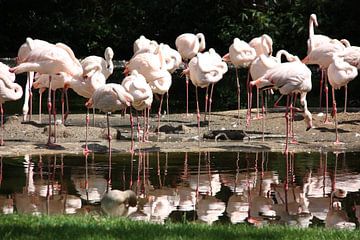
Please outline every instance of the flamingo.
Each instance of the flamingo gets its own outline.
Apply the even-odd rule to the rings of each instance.
[[[314,24],[317,28],[318,24],[317,18],[316,14],[311,14],[309,20],[309,37],[307,41],[307,53],[308,55],[311,51],[325,43],[327,43],[331,41],[331,38],[325,35],[319,34],[315,34],[314,31]]]
[[[122,191],[118,190],[114,189],[116,190],[110,190],[105,193],[101,200],[101,208],[103,212],[110,216],[127,216],[129,206],[134,207],[137,205],[137,197],[135,193],[131,190]]]
[[[289,102],[290,95],[298,93],[300,94],[300,101],[302,106],[304,106],[304,120],[306,124],[306,130],[312,129],[312,116],[310,112],[307,107],[306,95],[310,91],[312,87],[311,80],[311,72],[309,68],[298,59],[298,57],[294,57],[293,61],[289,62],[283,63],[275,67],[268,70],[265,75],[254,81],[250,82],[250,87],[255,85],[260,88],[267,87],[278,89],[282,95],[287,95],[287,102],[285,118],[286,120],[286,136],[285,153],[288,154],[288,137],[289,133],[288,129],[289,125],[288,108],[289,110]],[[291,102],[290,107],[291,108],[293,107]]]
[[[338,55],[338,56],[343,58],[345,62],[349,63],[350,64],[358,69],[360,69],[360,47],[356,46],[351,46],[349,41],[345,40],[347,39],[342,39],[341,41],[345,46],[346,48],[342,51],[336,54]],[[344,109],[344,113],[346,113],[347,109],[347,85],[345,85],[345,92]]]
[[[212,85],[211,90],[209,102],[209,117],[210,119],[212,96],[213,88],[214,84],[223,78],[223,76],[228,70],[227,64],[223,61],[219,54],[211,47],[208,52],[202,53],[198,53],[196,57],[192,58],[189,63],[188,69],[185,69],[183,73],[189,75],[191,80],[193,84],[196,88],[196,96],[197,112],[198,132],[200,136],[200,115],[198,99],[198,94],[197,87],[203,88],[207,87],[211,84]],[[210,129],[210,123],[209,126]]]
[[[257,56],[262,55],[260,54],[272,55],[273,49],[273,42],[272,38],[268,35],[266,34],[264,34],[260,36],[252,39],[249,43],[250,47],[254,48]]]
[[[187,64],[192,58],[196,56],[197,53],[204,51],[206,46],[205,37],[203,33],[197,33],[196,35],[191,33],[183,33],[176,38],[175,43],[176,47],[182,58],[184,62],[185,66],[185,68],[187,68]],[[188,90],[189,80],[187,76],[186,77],[186,113],[188,116]]]
[[[161,109],[163,100],[163,95],[168,92],[170,87],[172,83],[172,78],[170,72],[166,68],[166,64],[165,59],[163,54],[162,45],[159,45],[155,53],[148,52],[140,53],[134,56],[130,60],[126,66],[125,73],[130,72],[134,70],[141,74],[145,77],[146,81],[150,86],[154,94],[155,93],[161,95],[161,98],[158,113],[158,132],[159,130]]]
[[[72,50],[66,45],[61,43],[57,43],[56,45],[50,45],[42,47],[34,47],[34,42],[31,38],[26,40],[30,50],[25,59],[21,63],[14,67],[9,69],[9,71],[18,74],[25,72],[37,72],[41,74],[59,74],[65,77],[81,77],[83,72],[82,68],[79,62],[76,58]],[[51,100],[51,87],[49,89],[48,105],[49,119],[49,133],[48,140],[47,144],[49,147],[55,145],[51,140],[51,109],[52,105]],[[51,76],[49,79],[51,85]]]
[[[273,51],[273,42],[272,38],[268,35],[266,34],[262,34],[261,36],[253,38],[249,43],[249,46],[255,49],[256,54],[256,58],[262,55],[268,56],[271,56]],[[257,88],[257,115],[254,119],[261,119],[260,115],[259,114],[259,92]],[[250,95],[248,92],[248,107],[252,104],[249,102],[253,100],[251,98],[250,100]],[[248,109],[247,116],[247,118],[249,118],[250,110],[252,109]],[[247,86],[249,86],[249,79],[247,82]],[[246,90],[249,91],[249,88]],[[251,78],[254,79],[256,78]]]
[[[234,38],[233,43],[229,48],[229,53],[223,56],[223,60],[226,62],[230,62],[234,65],[236,73],[237,89],[238,111],[238,120],[240,123],[240,84],[238,76],[238,68],[241,67],[248,67],[251,63],[256,57],[256,52],[254,48],[250,46],[247,42],[243,41],[238,38]]]
[[[111,157],[111,140],[112,138],[110,132],[109,116],[111,112],[118,110],[122,110],[131,105],[134,99],[133,96],[128,93],[121,84],[110,83],[96,89],[93,94],[91,98],[87,101],[85,105],[89,108],[93,107],[98,109],[103,112],[106,112],[107,120],[108,135],[109,149],[109,154]]]
[[[17,64],[24,62],[24,61],[30,52],[32,48],[38,48],[45,47],[53,45],[53,44],[43,40],[29,38],[26,38],[26,42],[21,45],[18,51],[18,52],[16,60]],[[32,93],[31,88],[33,83],[34,73],[35,72],[27,72],[27,81],[25,89],[25,94],[23,108],[23,121],[31,120],[32,112]],[[29,112],[29,120],[27,117]],[[30,44],[31,41],[31,46]]]
[[[326,113],[324,122],[329,123],[327,115],[328,111],[328,95],[327,76],[325,76],[327,72],[326,71],[329,66],[332,62],[332,57],[334,53],[342,51],[346,48],[345,47],[342,42],[336,39],[332,39],[332,40],[326,43],[324,43],[317,47],[311,50],[311,51],[302,61],[303,63],[308,64],[314,64],[319,65],[320,69],[322,70],[322,74],[321,79],[325,79],[325,84],[326,106]],[[323,80],[320,80],[321,84],[319,85],[321,85]]]
[[[150,87],[146,81],[143,75],[139,74],[136,70],[133,70],[130,75],[129,75],[123,79],[122,84],[126,91],[130,93],[133,96],[134,100],[131,105],[133,107],[138,111],[144,111],[145,128],[144,135],[146,135],[147,125],[148,121],[146,120],[149,116],[148,111],[150,109],[153,99],[153,93]],[[133,130],[133,122],[131,110],[130,112],[131,129]],[[140,130],[138,127],[138,135],[140,139]]]
[[[332,86],[332,91],[333,107],[332,116],[333,114],[335,119],[336,139],[334,143],[335,144],[340,144],[339,138],[338,135],[337,112],[335,94],[335,89],[339,89],[343,86],[345,86],[352,80],[357,76],[358,72],[357,68],[344,61],[345,60],[341,57],[337,56],[337,54],[334,54],[332,60],[333,58],[333,61],[329,66],[327,70],[328,77],[330,85]]]
[[[17,100],[21,98],[23,94],[23,91],[20,85],[16,83],[14,83],[15,79],[15,74],[9,72],[9,66],[6,65],[0,62],[0,103],[1,125],[1,133],[2,131],[0,142],[0,146],[4,145],[3,135],[4,127],[4,115],[3,104],[8,101],[13,101]]]
[[[99,73],[101,73],[105,78],[106,79],[113,73],[114,67],[112,59],[113,59],[114,53],[111,47],[107,47],[105,50],[104,55],[105,59],[101,57],[97,56],[89,56],[85,58],[80,62],[82,66],[83,70],[83,75],[85,78],[90,77],[94,74]]]
[[[145,52],[151,52],[151,53],[155,52],[158,47],[158,43],[154,40],[150,40],[145,37],[146,36],[141,35],[138,39],[134,41],[133,45],[133,49],[134,55]]]

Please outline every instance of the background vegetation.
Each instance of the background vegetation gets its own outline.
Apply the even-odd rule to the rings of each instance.
[[[274,50],[285,49],[303,59],[306,52],[306,41],[308,37],[308,21],[311,13],[317,13],[319,25],[314,31],[339,39],[346,38],[354,45],[360,45],[360,33],[357,0],[351,0],[199,0],[195,1],[183,0],[79,0],[75,1],[57,0],[32,0],[0,0],[0,20],[2,24],[0,39],[0,58],[7,57],[15,57],[18,49],[28,36],[53,42],[63,42],[69,45],[74,51],[77,57],[81,58],[90,55],[98,55],[102,56],[105,48],[109,45],[115,50],[115,60],[129,60],[132,54],[132,43],[141,35],[145,35],[147,38],[166,43],[175,49],[175,40],[177,36],[185,32],[195,33],[200,32],[205,34],[208,48],[212,47],[221,55],[226,53],[234,37],[247,41],[264,33],[269,34],[274,40]],[[236,108],[236,87],[234,70],[230,69],[225,78],[216,85],[214,100],[215,108]],[[185,94],[183,80],[177,72],[174,77],[174,82],[170,92],[171,105],[176,105],[179,101],[183,101]],[[360,102],[355,89],[360,85],[356,78],[351,84],[349,95],[350,106],[360,106]],[[310,106],[318,106],[318,73],[314,67],[314,82]],[[123,77],[120,71],[112,77],[111,81],[120,82]],[[247,71],[243,69],[241,73],[243,91]],[[243,94],[243,104],[247,95]],[[343,105],[339,97],[339,106]],[[338,91],[341,96],[343,91]]]

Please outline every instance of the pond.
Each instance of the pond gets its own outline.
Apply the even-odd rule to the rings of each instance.
[[[117,189],[121,190],[132,189],[137,195],[138,203],[136,207],[129,207],[128,218],[162,223],[169,220],[174,222],[193,221],[211,224],[222,223],[251,223],[256,225],[271,224],[283,224],[303,227],[322,226],[339,228],[348,227],[354,228],[359,226],[360,210],[360,166],[359,162],[360,152],[331,152],[291,153],[286,157],[280,152],[260,152],[256,153],[234,152],[223,152],[173,153],[136,151],[132,154],[113,154],[110,162],[107,154],[73,155],[28,155],[20,157],[1,157],[0,174],[0,214],[22,213],[35,215],[48,214],[85,214],[102,215],[100,201],[104,193],[109,189]]]

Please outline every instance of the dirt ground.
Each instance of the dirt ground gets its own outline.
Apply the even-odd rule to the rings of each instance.
[[[156,135],[157,121],[157,116],[151,114],[149,139],[146,143],[135,138],[134,149],[145,149],[149,151],[177,152],[212,151],[284,151],[285,135],[285,126],[284,109],[269,109],[264,122],[260,120],[252,120],[250,126],[246,128],[246,110],[242,109],[240,113],[240,121],[238,121],[238,110],[211,113],[210,130],[207,123],[202,120],[199,139],[196,118],[196,114],[178,114],[162,115],[161,120],[161,133]],[[7,156],[22,155],[30,153],[35,154],[66,153],[82,154],[85,143],[85,114],[70,114],[65,124],[57,124],[57,146],[50,148],[46,146],[48,133],[47,123],[48,115],[42,115],[42,120],[40,124],[38,115],[32,116],[32,122],[22,122],[22,116],[7,116],[3,131],[5,145],[0,147],[0,156]],[[356,151],[360,149],[360,109],[348,109],[348,113],[339,112],[338,116],[340,140],[344,143],[338,145],[334,144],[335,138],[335,125],[330,115],[331,124],[324,123],[324,116],[315,109],[311,109],[313,116],[313,128],[307,131],[300,112],[295,115],[294,131],[297,144],[289,144],[289,150],[294,152],[305,151]],[[129,152],[131,148],[131,132],[129,114],[123,116],[114,113],[110,118],[113,152]],[[90,114],[91,122],[88,135],[89,148],[95,152],[108,152],[106,121],[106,116],[98,112],[95,116],[95,127]],[[252,109],[252,117],[256,116],[256,109]],[[263,138],[262,130],[263,122],[265,133]],[[140,118],[141,126],[144,119]],[[202,112],[201,119],[205,116]],[[58,115],[59,120],[62,115]]]

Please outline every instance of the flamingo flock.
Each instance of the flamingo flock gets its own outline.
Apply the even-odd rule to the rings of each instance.
[[[124,72],[125,76],[121,83],[105,83],[114,70],[113,58],[115,54],[110,46],[105,49],[104,58],[97,56],[89,56],[80,61],[75,55],[71,48],[63,43],[50,43],[43,40],[28,38],[18,49],[17,66],[10,68],[1,62],[0,69],[0,97],[1,123],[3,127],[3,103],[20,99],[23,94],[22,88],[15,82],[15,74],[27,73],[28,77],[24,92],[25,96],[23,110],[24,121],[31,120],[32,106],[32,88],[39,89],[40,93],[48,89],[47,107],[49,116],[48,139],[47,143],[49,147],[56,145],[56,124],[55,91],[63,88],[62,101],[62,124],[66,121],[68,113],[68,103],[65,110],[64,103],[67,102],[67,89],[71,88],[79,95],[87,99],[86,107],[99,109],[107,114],[130,107],[144,114],[144,132],[141,140],[147,140],[149,125],[148,119],[153,100],[153,95],[160,99],[158,114],[158,132],[160,127],[160,117],[164,94],[168,100],[174,71],[181,68],[186,78],[186,111],[188,115],[188,82],[192,82],[196,89],[197,119],[198,127],[200,127],[200,115],[197,88],[206,88],[205,111],[204,121],[208,112],[209,130],[210,128],[211,105],[214,85],[223,78],[228,69],[227,63],[233,64],[236,71],[238,110],[238,118],[240,122],[240,82],[237,71],[241,67],[249,68],[249,72],[247,81],[248,109],[246,120],[247,126],[251,124],[252,86],[257,87],[257,93],[264,89],[279,90],[281,95],[287,95],[286,114],[286,142],[285,152],[288,151],[289,134],[292,134],[292,142],[295,142],[292,124],[294,110],[303,112],[307,130],[312,128],[312,116],[307,106],[306,95],[312,90],[312,75],[307,65],[313,64],[318,65],[322,72],[320,96],[321,107],[322,84],[325,86],[326,106],[328,105],[328,92],[327,81],[332,86],[333,104],[332,114],[335,120],[336,135],[335,144],[340,144],[337,127],[336,106],[334,90],[345,86],[357,76],[357,70],[360,66],[360,47],[353,46],[345,39],[339,40],[314,33],[314,26],[318,26],[316,15],[312,13],[309,20],[309,37],[307,41],[307,56],[302,60],[282,49],[273,57],[273,40],[266,33],[247,42],[235,37],[229,48],[229,52],[222,57],[213,48],[205,49],[205,36],[201,33],[185,33],[177,36],[174,49],[167,44],[148,39],[143,35],[134,41],[133,47],[134,55],[127,61]],[[298,93],[300,97],[301,109],[295,107]],[[132,110],[130,110],[131,125],[133,130]],[[286,55],[286,62],[282,62],[281,55]],[[86,127],[89,123],[89,114],[86,115]],[[325,122],[329,122],[326,108]],[[1,134],[0,145],[3,145],[3,134]],[[111,145],[111,137],[109,133],[109,150]],[[51,113],[54,118],[53,132]],[[256,106],[259,110],[259,96]],[[257,118],[264,118],[260,116],[258,110]],[[138,125],[138,137],[140,132]],[[86,143],[85,151],[88,151]]]

